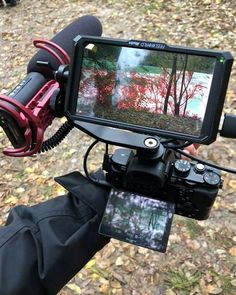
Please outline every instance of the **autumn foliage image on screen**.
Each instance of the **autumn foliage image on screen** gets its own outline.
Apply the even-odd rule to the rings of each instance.
[[[95,43],[87,45],[84,49],[84,54],[78,95],[77,108],[77,114],[105,119],[175,132],[199,136],[200,134],[210,90],[211,86],[215,62],[215,58],[203,56],[127,47],[120,47],[115,45]]]

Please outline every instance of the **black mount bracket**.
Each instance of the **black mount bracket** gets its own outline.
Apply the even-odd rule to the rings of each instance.
[[[102,142],[110,144],[138,150],[138,151],[142,151],[150,155],[155,154],[162,146],[158,137],[137,133],[128,131],[121,129],[110,127],[104,127],[104,126],[86,122],[79,121],[77,120],[73,120],[74,126],[84,132]]]

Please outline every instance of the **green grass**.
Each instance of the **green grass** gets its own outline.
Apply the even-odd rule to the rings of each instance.
[[[176,270],[171,269],[167,272],[167,276],[166,281],[169,287],[177,291],[185,291],[187,295],[188,293],[198,285],[198,283],[201,277],[201,273],[198,271],[191,271],[193,272],[183,270],[181,269],[174,269]]]
[[[228,275],[223,275],[219,273],[212,269],[211,268],[210,273],[214,279],[214,281],[219,282],[220,280],[220,284],[223,291],[223,295],[224,294],[232,295],[235,294],[235,287],[232,286],[231,282],[232,278]]]
[[[185,221],[186,226],[191,239],[195,239],[196,238],[200,235],[201,235],[202,231],[202,229],[198,224],[196,220],[190,219],[187,218]]]

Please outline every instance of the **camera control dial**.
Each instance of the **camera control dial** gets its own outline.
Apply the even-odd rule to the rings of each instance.
[[[177,172],[178,173],[184,175],[182,174],[187,174],[190,170],[191,169],[191,165],[189,161],[182,159],[178,159],[180,160],[175,161],[174,166]]]
[[[214,186],[212,185],[216,185],[220,184],[220,182],[221,180],[219,175],[214,172],[206,172],[203,177],[204,181],[208,184]]]

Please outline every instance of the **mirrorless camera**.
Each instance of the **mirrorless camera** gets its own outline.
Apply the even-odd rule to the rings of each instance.
[[[183,216],[200,220],[207,219],[218,192],[222,185],[221,174],[219,170],[197,162],[191,163],[183,158],[165,162],[164,157],[164,153],[161,157],[150,162],[140,155],[135,154],[132,150],[126,149],[117,149],[113,155],[107,155],[104,157],[103,168],[107,173],[106,175],[107,181],[115,187],[145,195],[154,198],[168,201],[175,204],[175,213]]]
[[[66,115],[79,128],[101,141],[124,147],[115,150],[113,154],[105,153],[103,164],[106,180],[113,188],[112,189],[100,228],[102,234],[160,251],[164,252],[166,248],[172,220],[174,213],[199,220],[207,219],[222,183],[220,170],[196,161],[187,161],[178,154],[179,149],[192,143],[211,144],[216,138],[233,60],[230,52],[179,47],[159,43],[134,40],[125,41],[103,38],[79,36],[75,39],[75,49],[71,64],[65,107]]]
[[[103,168],[106,172],[107,181],[116,187],[130,191],[173,202],[175,203],[175,213],[197,219],[206,219],[214,202],[219,188],[222,184],[219,170],[200,163],[190,162],[177,157],[173,150],[171,140],[178,144],[183,143],[192,143],[209,144],[216,139],[222,110],[233,60],[231,53],[224,51],[208,50],[171,46],[161,43],[132,40],[128,41],[94,37],[78,36],[75,40],[75,49],[71,64],[66,101],[66,111],[67,115],[77,127],[105,142],[120,145],[129,149],[117,150],[113,155],[105,154]]]

